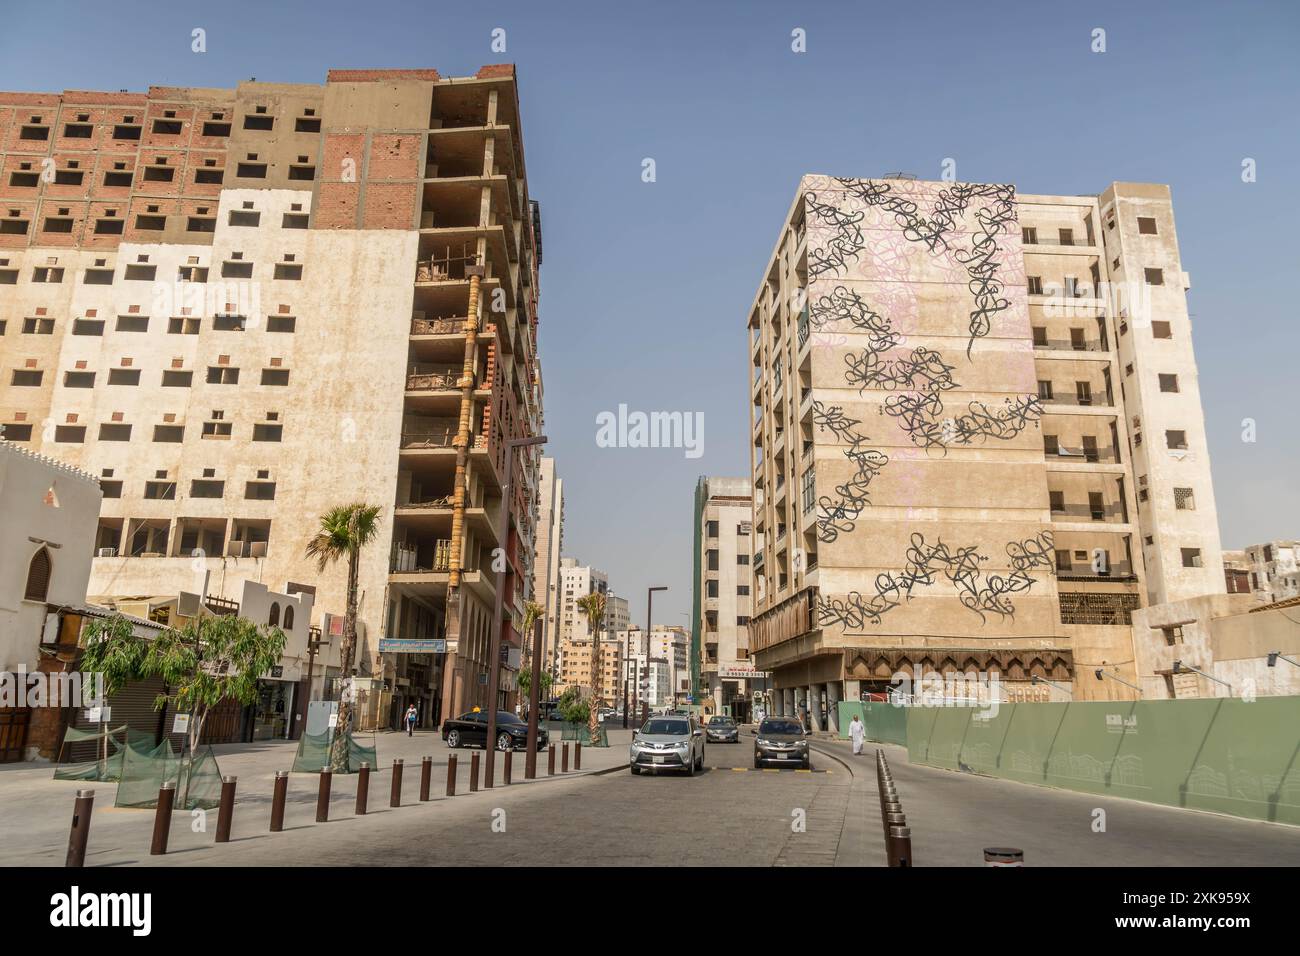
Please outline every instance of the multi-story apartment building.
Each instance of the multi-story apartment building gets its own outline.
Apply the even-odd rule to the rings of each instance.
[[[1115,681],[1075,680],[1101,666],[1134,681],[1130,613],[1141,605],[1223,591],[1223,573],[1200,401],[1169,195],[1167,187],[1116,183],[1100,196],[1018,196],[1013,186],[805,176],[750,311],[756,602],[749,640],[756,667],[774,672],[774,712],[836,717],[836,702],[932,674],[997,673],[1004,699],[1124,697],[1129,690]]]
[[[746,720],[751,692],[756,681],[749,653],[748,623],[752,613],[752,533],[754,498],[749,478],[700,477],[696,485],[693,528],[695,578],[693,592],[693,627],[691,657],[691,692],[696,699],[711,698],[711,712],[729,712]]]
[[[606,639],[613,639],[617,632],[626,630],[630,624],[630,611],[627,599],[617,595],[610,591],[607,595],[607,599],[604,626],[604,634]]]
[[[344,612],[346,567],[318,570],[303,550],[327,508],[359,500],[383,506],[379,536],[360,556],[358,673],[363,723],[385,720],[390,702],[382,681],[423,684],[442,715],[483,702],[495,600],[494,548],[507,556],[502,618],[516,620],[529,589],[537,454],[528,448],[506,475],[505,442],[538,433],[541,394],[536,352],[540,213],[528,196],[514,67],[488,65],[472,77],[444,78],[435,70],[331,70],[323,86],[245,82],[232,89],[151,87],[147,93],[0,93],[0,417],[6,436],[99,476],[105,494],[90,582],[91,597],[177,593],[206,579],[219,595],[238,597],[245,579],[287,588],[314,581],[316,615]],[[425,656],[379,652],[382,638],[442,641]],[[498,540],[501,509],[508,513],[506,540]],[[519,641],[507,622],[506,644]]]
[[[592,635],[586,615],[577,604],[578,600],[593,592],[608,593],[608,577],[603,571],[579,564],[577,558],[561,558],[560,567],[560,641],[589,641]],[[609,617],[607,601],[606,620]]]
[[[570,687],[589,689],[591,685],[592,643],[590,639],[564,641],[561,645],[560,681],[556,689],[558,694]],[[601,677],[598,697],[600,705],[612,705],[621,701],[622,691],[622,645],[616,640],[602,635],[599,644],[599,669]]]
[[[556,473],[554,458],[543,457],[540,462],[538,484],[537,548],[533,579],[533,600],[543,606],[542,627],[543,661],[549,670],[558,657],[560,600],[561,593],[560,568],[563,542],[564,512],[563,482]],[[559,676],[552,668],[552,677]]]

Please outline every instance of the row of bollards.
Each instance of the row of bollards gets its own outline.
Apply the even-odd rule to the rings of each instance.
[[[77,790],[65,865],[71,867],[84,867],[95,793],[94,789]],[[161,785],[156,808],[150,855],[167,854],[175,796],[175,783],[168,782]],[[237,780],[235,776],[223,776],[220,797],[215,842],[228,844],[232,827]],[[275,773],[269,831],[280,833],[283,829],[290,771],[280,770]],[[328,823],[332,785],[332,771],[326,766],[319,773],[316,813],[316,823]],[[363,761],[358,773],[355,815],[367,815],[371,766]],[[400,808],[404,761],[400,758],[393,761],[389,806]],[[419,793],[420,802],[430,801],[433,758],[426,755],[422,760]],[[457,754],[449,754],[445,796],[456,796]],[[480,753],[471,755],[469,791],[476,792],[479,788]],[[512,781],[512,751],[505,751],[503,757],[503,783],[509,786]],[[555,775],[556,746],[551,743],[548,748],[548,775]],[[569,744],[565,741],[562,745],[562,772],[569,772]],[[581,770],[581,743],[574,743],[574,770]]]
[[[877,749],[877,771],[882,821],[884,831],[887,866],[898,868],[913,867],[910,831],[903,813],[897,789],[883,751]]]

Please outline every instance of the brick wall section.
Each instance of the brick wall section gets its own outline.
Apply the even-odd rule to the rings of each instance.
[[[367,181],[361,227],[365,229],[414,229],[420,198],[419,186],[415,183],[384,183]]]
[[[371,140],[369,160],[366,171],[368,180],[412,180],[420,176],[423,137],[417,134],[374,134]]]

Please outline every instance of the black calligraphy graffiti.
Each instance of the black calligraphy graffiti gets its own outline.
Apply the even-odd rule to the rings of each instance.
[[[869,438],[856,429],[861,420],[848,417],[840,406],[827,406],[815,400],[812,404],[814,425],[821,431],[830,431],[842,442],[848,445],[844,452],[845,457],[855,465],[855,472],[846,482],[836,485],[834,495],[823,495],[818,498],[818,511],[816,520],[819,541],[829,543],[836,541],[841,533],[851,532],[856,526],[856,521],[869,504],[868,490],[871,483],[889,461],[886,453],[867,447]]]

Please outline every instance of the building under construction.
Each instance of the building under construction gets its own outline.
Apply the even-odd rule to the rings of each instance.
[[[146,92],[0,93],[0,423],[5,437],[92,473],[105,489],[89,589],[91,600],[192,592],[236,599],[249,579],[289,593],[314,592],[314,617],[344,614],[346,566],[320,572],[303,551],[326,509],[356,501],[383,506],[380,535],[361,555],[356,679],[362,726],[385,725],[414,702],[425,726],[486,701],[490,665],[498,664],[502,702],[513,694],[522,610],[532,579],[538,448],[524,448],[504,475],[506,440],[539,434],[541,385],[536,353],[540,210],[528,195],[515,68],[500,64],[466,77],[443,77],[435,70],[331,70],[323,86],[245,82],[232,89],[152,87]],[[504,559],[504,646],[498,662],[487,659],[496,601],[494,554]],[[506,541],[498,540],[502,508],[508,512]]]

